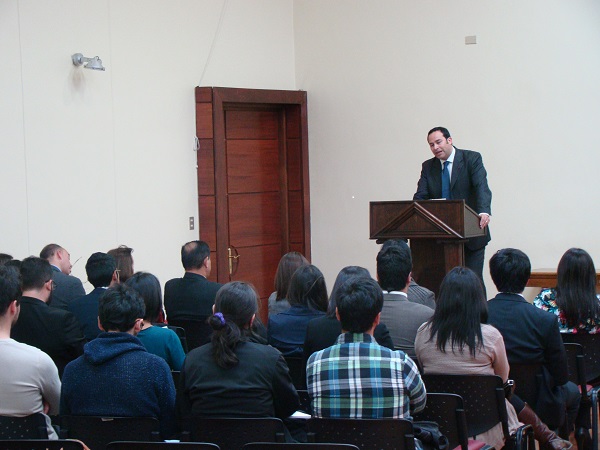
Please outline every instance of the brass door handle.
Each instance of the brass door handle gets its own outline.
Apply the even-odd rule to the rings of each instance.
[[[235,260],[237,261],[240,257],[240,256],[237,250],[234,246],[230,246],[228,249],[228,253],[229,273],[230,277],[234,274],[233,265],[233,261]],[[237,272],[237,263],[235,267],[235,268]]]

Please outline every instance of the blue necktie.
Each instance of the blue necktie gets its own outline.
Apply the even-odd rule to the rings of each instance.
[[[450,191],[450,177],[449,173],[448,166],[451,163],[448,161],[444,161],[443,165],[442,176],[442,198],[449,199],[451,198]]]

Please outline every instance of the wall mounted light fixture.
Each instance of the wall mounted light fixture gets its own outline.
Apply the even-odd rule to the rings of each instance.
[[[88,69],[105,71],[105,67],[102,64],[101,59],[97,56],[90,58],[84,56],[80,53],[72,54],[72,61],[75,66],[82,66]]]

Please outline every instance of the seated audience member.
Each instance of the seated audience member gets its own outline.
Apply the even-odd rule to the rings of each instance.
[[[48,244],[40,251],[40,258],[47,260],[50,264],[53,270],[52,277],[55,285],[50,306],[57,308],[66,310],[69,303],[75,299],[85,295],[85,291],[81,282],[77,277],[70,275],[72,267],[69,252],[57,244]]]
[[[291,307],[287,299],[287,295],[291,278],[298,267],[310,264],[300,252],[289,252],[282,257],[279,262],[275,277],[275,291],[270,295],[268,300],[269,316],[285,311]]]
[[[84,355],[67,365],[63,378],[60,406],[60,415],[120,416],[125,417],[156,417],[159,421],[163,438],[169,438],[175,431],[175,388],[170,370],[166,362],[158,356],[148,353],[136,335],[140,332],[145,313],[144,302],[135,289],[120,284],[107,290],[99,300],[99,323],[104,332],[86,345]]]
[[[116,262],[116,266],[119,274],[119,279],[121,283],[126,282],[134,273],[134,262],[132,256],[133,249],[128,247],[124,245],[120,245],[120,246],[114,249],[109,250],[106,254],[113,256]]]
[[[171,370],[180,371],[185,358],[185,354],[180,339],[174,331],[165,327],[153,326],[162,311],[162,296],[161,287],[158,279],[154,275],[144,272],[138,272],[129,278],[125,284],[135,289],[142,298],[145,304],[145,314],[141,328],[137,336],[148,351],[163,358],[168,364]]]
[[[9,261],[13,259],[13,258],[11,255],[3,253],[0,253],[0,266],[6,265],[5,264]]]
[[[59,410],[60,382],[57,368],[51,358],[45,353],[34,347],[14,341],[10,336],[11,328],[18,319],[20,306],[19,299],[21,295],[19,274],[17,270],[9,267],[0,267],[0,359],[2,366],[0,373],[0,415],[22,417],[37,413],[57,415]],[[48,434],[50,439],[58,439],[48,416],[46,416]]]
[[[60,375],[62,375],[65,365],[82,354],[85,339],[81,331],[80,325],[72,313],[61,309],[51,308],[47,305],[51,301],[53,290],[53,271],[47,260],[31,256],[23,260],[21,264],[21,272],[23,296],[20,300],[20,307],[19,320],[13,327],[11,331],[11,337],[17,341],[36,347],[48,354],[57,366]]]
[[[533,306],[521,295],[530,276],[531,268],[529,258],[520,250],[508,248],[500,250],[493,255],[489,263],[491,277],[499,293],[488,302],[488,323],[498,329],[503,336],[507,357],[510,364],[542,364],[547,376],[540,379],[552,380],[554,388],[549,386],[562,395],[564,403],[556,406],[556,410],[547,409],[535,411],[546,421],[555,420],[560,410],[566,409],[569,423],[573,423],[577,414],[580,398],[578,387],[573,383],[568,381],[566,354],[559,331],[556,316]],[[547,448],[557,449],[570,448],[572,444],[559,438],[541,422],[535,422],[535,416],[531,408],[516,404],[513,397],[511,401],[519,413],[520,420],[533,426],[536,439]]]
[[[436,305],[434,292],[422,286],[418,285],[413,278],[411,273],[410,281],[408,287],[407,296],[409,302],[421,304],[435,310],[435,305]],[[412,254],[409,247],[404,240],[397,240],[391,239],[384,242],[381,247],[380,253],[391,246],[398,246],[402,248],[407,248],[411,259],[411,271],[412,269]]]
[[[349,266],[342,269],[339,273],[335,281],[330,298],[327,313],[326,315],[312,320],[308,323],[303,350],[305,364],[309,357],[315,352],[334,345],[342,331],[341,324],[337,318],[336,313],[337,304],[336,300],[340,286],[351,278],[358,277],[372,279],[367,269],[357,266]],[[382,322],[375,327],[374,333],[374,337],[378,344],[394,351],[394,344],[387,328]]]
[[[182,368],[177,399],[177,412],[182,425],[182,429],[186,429],[188,419],[194,416],[239,417],[271,417],[286,418],[298,409],[299,403],[297,392],[293,385],[284,359],[279,351],[270,346],[252,342],[250,328],[258,310],[258,297],[251,285],[241,282],[231,282],[224,285],[217,294],[214,309],[215,313],[209,318],[209,322],[214,331],[210,343],[189,352]]]
[[[308,322],[313,319],[324,315],[327,308],[327,291],[323,274],[315,265],[306,265],[298,268],[292,276],[288,293],[288,300],[291,306],[288,310],[272,316],[269,319],[267,330],[268,336],[268,343],[281,351],[284,356],[302,356]]]
[[[216,294],[222,285],[208,280],[211,270],[210,250],[208,244],[202,241],[192,241],[185,244],[181,250],[181,259],[185,272],[183,278],[178,278],[167,281],[165,285],[164,301],[167,315],[169,320],[196,320],[203,321],[212,314],[212,308]]]
[[[437,307],[432,318],[420,327],[416,336],[415,347],[417,356],[425,374],[488,375],[499,375],[505,383],[509,374],[509,366],[505,351],[502,335],[493,327],[485,323],[487,319],[487,306],[481,282],[475,273],[468,268],[456,267],[447,274],[441,283],[437,303]],[[501,422],[494,427],[476,438],[498,449],[505,445]],[[506,402],[510,432],[513,433],[520,425],[515,410],[511,404]]]
[[[379,323],[383,301],[383,295],[379,286],[374,280],[362,277],[355,277],[348,280],[340,286],[336,298],[337,306],[336,313],[341,323],[342,332],[335,345],[312,354],[307,363],[307,386],[312,402],[313,416],[318,417],[343,418],[402,418],[411,419],[411,414],[421,411],[426,405],[426,391],[415,363],[402,351],[393,351],[376,343],[373,337],[374,329]]]
[[[88,279],[88,281],[95,287],[89,294],[74,300],[69,304],[67,309],[74,314],[80,325],[85,338],[89,341],[97,337],[101,331],[98,326],[98,311],[99,299],[106,290],[109,287],[119,283],[119,275],[116,268],[116,262],[112,256],[101,252],[96,252],[89,257],[85,267]]]
[[[415,358],[414,342],[418,328],[432,317],[434,310],[425,305],[409,301],[408,296],[408,291],[411,278],[412,262],[411,252],[407,244],[401,240],[394,245],[390,245],[382,248],[377,256],[377,275],[378,281],[383,290],[384,303],[381,315],[381,319],[386,325],[397,348],[408,354],[411,358]]]
[[[600,333],[600,301],[596,291],[596,272],[592,258],[586,251],[578,248],[570,248],[562,257],[558,265],[557,274],[557,288],[543,289],[534,300],[534,305],[543,310],[550,312],[558,317],[559,329],[561,333]]]

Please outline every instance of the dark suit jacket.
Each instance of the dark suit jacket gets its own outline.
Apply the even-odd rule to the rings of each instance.
[[[61,309],[66,310],[68,309],[68,304],[75,299],[85,295],[85,291],[81,281],[76,277],[62,273],[57,267],[52,266],[53,271],[52,278],[56,285],[52,293],[52,298],[50,304],[50,306]]]
[[[17,341],[36,347],[48,354],[54,361],[62,377],[65,365],[82,354],[85,341],[79,324],[73,314],[67,311],[50,307],[39,299],[28,297],[22,297],[20,303],[21,307],[19,317],[11,332],[11,337]]]
[[[167,314],[167,319],[193,319],[202,320],[212,314],[212,307],[214,303],[216,295],[222,284],[209,281],[204,277],[195,273],[186,272],[183,277],[170,280],[165,284],[164,303]]]
[[[550,313],[535,307],[519,295],[501,293],[488,302],[488,323],[497,328],[503,336],[509,363],[540,363],[544,364],[552,376],[556,385],[564,385],[568,380],[567,363],[566,354],[559,330],[556,316]]]
[[[483,164],[481,155],[475,151],[456,149],[453,162],[450,187],[452,199],[464,199],[467,205],[477,213],[486,213],[491,215],[491,204],[492,194],[487,183],[487,174]],[[438,158],[433,157],[422,164],[421,176],[418,182],[417,191],[414,195],[413,200],[424,200],[442,198],[441,163]],[[475,250],[484,247],[490,241],[489,226],[485,236],[470,239],[465,246],[471,250]]]
[[[99,287],[90,292],[89,294],[75,300],[70,303],[68,309],[74,315],[78,321],[85,337],[88,341],[96,338],[101,331],[98,327],[98,312],[99,298],[106,290],[105,288]]]
[[[342,333],[341,323],[334,317],[323,316],[312,320],[308,322],[303,350],[304,361],[305,365],[309,357],[315,352],[329,347],[335,344],[337,339]],[[395,350],[393,341],[385,324],[381,323],[374,329],[374,337],[379,345]]]
[[[417,284],[413,279],[411,279],[407,293],[409,302],[417,303],[432,308],[430,309],[435,309],[436,305],[435,298],[435,294],[430,290]]]

